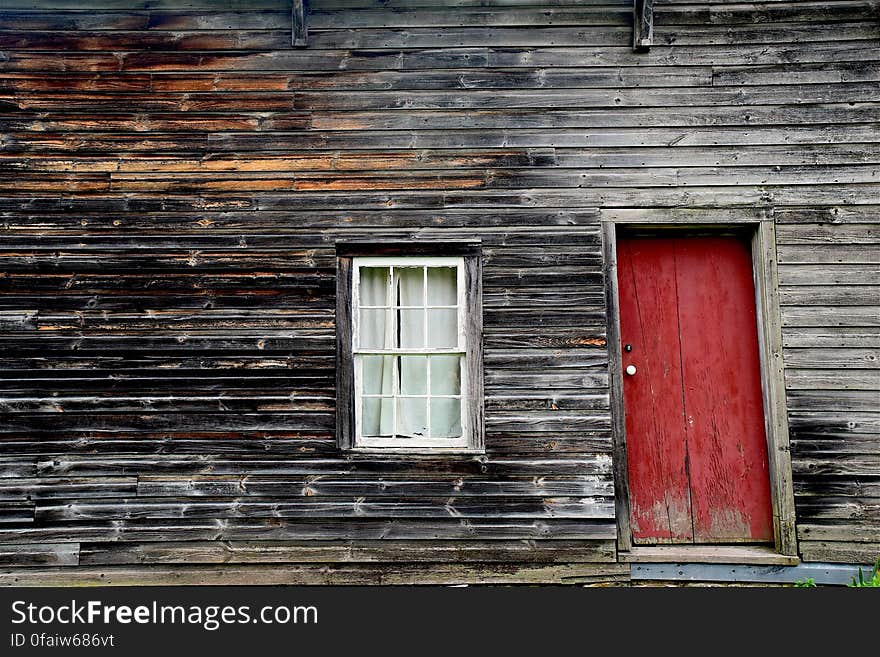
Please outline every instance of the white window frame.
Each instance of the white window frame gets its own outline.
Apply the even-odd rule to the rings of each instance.
[[[381,448],[397,450],[415,449],[419,450],[442,449],[464,450],[472,447],[470,438],[473,428],[468,425],[469,419],[468,407],[471,402],[467,375],[468,361],[471,356],[471,347],[468,343],[466,327],[467,319],[465,265],[465,257],[455,256],[429,257],[407,256],[359,256],[352,259],[352,313],[351,349],[354,378],[355,431],[353,448]],[[366,436],[362,434],[362,406],[364,396],[362,382],[363,355],[426,355],[461,355],[460,393],[461,435],[453,438]],[[364,267],[388,267],[393,282],[393,267],[433,267],[455,267],[457,286],[456,292],[457,344],[455,348],[432,349],[427,347],[416,349],[361,349],[359,344],[360,336],[360,269]],[[395,371],[392,388],[393,427],[397,427],[397,405],[399,382]],[[430,428],[430,410],[431,397],[455,397],[451,395],[431,395],[430,368],[428,368],[428,379],[426,383],[427,419]],[[425,276],[424,313],[424,330],[427,338],[428,323],[427,316],[429,307],[427,296],[427,276]],[[391,298],[392,317],[395,305]],[[420,397],[423,395],[407,395],[407,397]],[[451,308],[451,306],[435,306],[439,308]]]

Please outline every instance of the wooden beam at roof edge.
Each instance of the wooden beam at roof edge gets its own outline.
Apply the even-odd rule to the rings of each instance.
[[[634,18],[633,49],[636,51],[648,51],[653,44],[653,8],[654,0],[634,0]]]
[[[297,47],[306,47],[308,39],[307,19],[308,9],[308,0],[292,0],[291,16],[292,18],[292,46]]]

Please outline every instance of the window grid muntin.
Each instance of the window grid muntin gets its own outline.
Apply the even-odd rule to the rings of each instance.
[[[355,370],[356,445],[382,447],[468,447],[468,429],[465,401],[468,395],[466,373],[467,349],[465,327],[465,277],[464,258],[457,257],[355,257],[353,264],[353,300],[355,308],[352,316],[354,325],[352,350]],[[418,349],[395,347],[380,349],[361,349],[361,311],[366,309],[391,310],[391,335],[395,335],[394,342],[399,342],[397,309],[423,309],[423,347]],[[363,394],[363,359],[365,355],[392,356],[392,395]],[[436,355],[459,355],[459,395],[431,394],[430,356]],[[428,311],[434,309],[456,309],[456,348],[428,348]],[[391,399],[393,436],[364,436],[362,423],[364,399]],[[432,437],[430,398],[458,399],[460,435],[452,437]],[[398,401],[406,398],[426,398],[426,427],[428,435],[423,437],[398,435]],[[413,355],[426,357],[426,395],[402,395],[400,389],[400,356]],[[456,293],[456,305],[428,304],[428,271],[431,267],[455,269]],[[395,277],[394,270],[418,267],[422,270],[422,306],[413,306],[396,303],[394,292]],[[370,267],[388,269],[385,299],[390,305],[374,306],[360,305],[361,269]]]

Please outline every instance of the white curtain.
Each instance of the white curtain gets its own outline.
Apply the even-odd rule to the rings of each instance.
[[[427,399],[423,397],[412,397],[407,395],[427,395],[427,356],[401,356],[397,362],[399,379],[399,395],[397,413],[397,435],[422,438],[428,436]],[[397,334],[398,342],[395,346],[402,348],[415,349],[425,348],[424,287],[424,268],[395,268],[393,291],[395,305],[410,306],[396,311]]]
[[[381,349],[392,344],[392,324],[390,320],[390,297],[389,268],[360,268],[360,306],[379,306],[384,308],[361,310],[359,336],[360,348]],[[393,382],[392,376],[393,356],[362,356],[362,390],[364,394],[389,396],[381,398],[365,397],[363,402],[362,419],[362,434],[370,436],[388,436],[394,433],[392,404]]]
[[[429,405],[431,438],[456,437],[461,435],[460,399],[448,397],[461,394],[461,355],[363,355],[361,383],[363,395],[383,395],[380,397],[363,396],[361,427],[363,436],[401,436],[419,438],[429,438]],[[426,304],[455,306],[457,299],[456,268],[426,268],[420,267],[394,267],[392,281],[390,268],[380,267],[361,267],[359,287],[360,311],[359,347],[367,349],[395,349],[454,348],[457,344],[457,312],[455,308],[426,308]],[[398,386],[397,395],[393,396],[394,368],[397,368]],[[393,406],[397,405],[395,431]],[[425,297],[427,274],[427,300]]]

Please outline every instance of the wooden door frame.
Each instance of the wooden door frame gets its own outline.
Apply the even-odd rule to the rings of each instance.
[[[627,552],[633,549],[630,511],[622,364],[617,268],[617,235],[619,227],[645,228],[649,230],[746,229],[752,232],[751,244],[765,428],[767,442],[775,550],[782,555],[797,556],[795,513],[786,400],[776,253],[775,224],[771,215],[763,209],[719,210],[603,210],[601,216],[607,320],[615,500],[618,534],[618,550]],[[683,553],[690,548],[686,545],[679,545]]]

